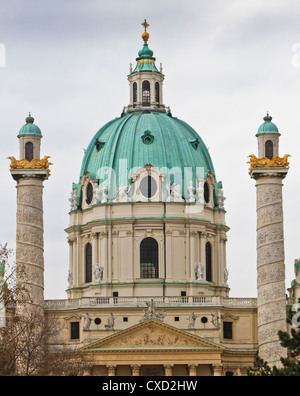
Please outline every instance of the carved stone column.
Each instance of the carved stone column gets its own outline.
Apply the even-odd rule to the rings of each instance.
[[[44,232],[43,225],[43,181],[47,179],[49,175],[49,171],[40,169],[17,169],[11,171],[12,176],[17,182],[17,220],[16,243],[16,262],[17,266],[16,275],[16,279],[17,285],[22,285],[22,289],[19,296],[17,296],[17,309],[22,309],[22,312],[29,314],[33,310],[40,309],[43,313],[44,305],[44,240],[43,236]],[[19,307],[18,304],[22,299],[22,303]]]
[[[116,376],[116,370],[117,366],[113,365],[108,365],[107,368],[107,375],[110,376]]]
[[[173,374],[173,365],[169,364],[166,364],[165,366],[164,364],[165,376],[172,376]]]
[[[139,365],[133,365],[131,366],[132,372],[132,376],[140,376],[140,372],[141,366]]]
[[[212,370],[213,376],[223,376],[223,366],[220,364],[215,364],[213,365],[212,366]]]
[[[282,189],[282,181],[289,170],[285,168],[270,168],[254,168],[249,175],[256,180],[257,194],[257,263],[258,311],[258,333],[259,355],[271,365],[281,366],[280,358],[286,356],[286,350],[281,347],[278,335],[279,330],[286,331],[287,327],[286,320],[286,298],[285,275],[284,235],[283,224]]]
[[[188,367],[189,369],[189,376],[197,376],[197,365],[191,364],[193,365],[189,365]]]

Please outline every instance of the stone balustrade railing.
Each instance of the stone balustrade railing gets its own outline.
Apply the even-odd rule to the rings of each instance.
[[[147,302],[153,299],[157,307],[183,306],[217,306],[245,308],[256,308],[257,304],[257,298],[227,298],[211,296],[204,296],[200,297],[195,297],[105,297],[85,298],[69,300],[68,299],[60,300],[45,300],[45,306],[47,310],[57,310],[72,309],[92,307],[145,307]]]

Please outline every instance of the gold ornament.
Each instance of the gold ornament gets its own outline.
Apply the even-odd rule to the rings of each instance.
[[[253,168],[260,167],[285,167],[285,168],[289,166],[288,157],[290,157],[291,156],[287,154],[282,157],[282,158],[278,156],[274,156],[271,160],[266,157],[258,158],[254,155],[253,154],[249,156],[250,160],[250,161],[246,162],[250,164],[250,166],[249,170],[252,170]]]
[[[50,173],[49,165],[52,165],[52,163],[48,162],[48,158],[50,158],[50,156],[44,156],[41,160],[34,158],[33,160],[29,161],[25,159],[17,160],[13,156],[7,158],[11,160],[10,168],[11,170],[16,169],[47,169]]]

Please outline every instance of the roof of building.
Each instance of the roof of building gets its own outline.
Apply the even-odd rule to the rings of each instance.
[[[126,160],[127,170],[136,170],[150,164],[154,167],[160,169],[168,168],[180,172],[191,172],[195,184],[196,180],[196,167],[197,169],[197,177],[205,177],[208,171],[215,175],[213,164],[207,148],[202,140],[195,130],[186,123],[165,113],[153,111],[139,111],[141,112],[125,113],[123,117],[117,118],[104,125],[94,136],[85,152],[80,174],[80,179],[85,172],[89,172],[91,178],[99,179],[99,184],[107,178],[107,167],[114,169],[117,185],[121,177],[120,172]],[[130,171],[127,176],[130,183]]]
[[[272,117],[271,117],[268,112],[267,114],[264,118],[264,123],[262,124],[261,125],[258,130],[257,135],[264,134],[274,133],[279,134],[279,132],[277,127],[274,123],[270,122],[272,121]]]
[[[25,118],[26,124],[22,126],[19,132],[18,137],[26,135],[33,135],[42,136],[42,134],[40,128],[36,125],[34,123],[34,119],[29,112],[29,116]]]

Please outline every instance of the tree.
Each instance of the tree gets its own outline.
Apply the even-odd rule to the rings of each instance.
[[[266,362],[258,356],[256,358],[253,367],[248,369],[248,376],[300,376],[300,332],[299,328],[300,326],[300,322],[297,321],[300,316],[300,298],[297,305],[298,309],[296,310],[289,310],[287,322],[291,327],[292,325],[290,332],[279,331],[278,334],[279,339],[283,348],[287,348],[287,358],[281,358],[282,368],[270,367],[267,362]]]
[[[0,273],[0,306],[5,307],[5,319],[4,326],[0,327],[0,376],[12,376],[16,375],[31,376],[36,376],[83,375],[92,367],[92,360],[86,357],[74,350],[69,350],[64,347],[58,352],[50,350],[50,339],[56,336],[61,330],[59,323],[54,316],[44,315],[43,310],[39,307],[24,311],[16,309],[17,306],[28,306],[31,302],[26,289],[22,284],[16,285],[16,264],[11,259],[14,252],[5,245],[0,244],[0,262],[3,269]],[[18,264],[18,273],[21,271],[25,274],[27,270]]]

